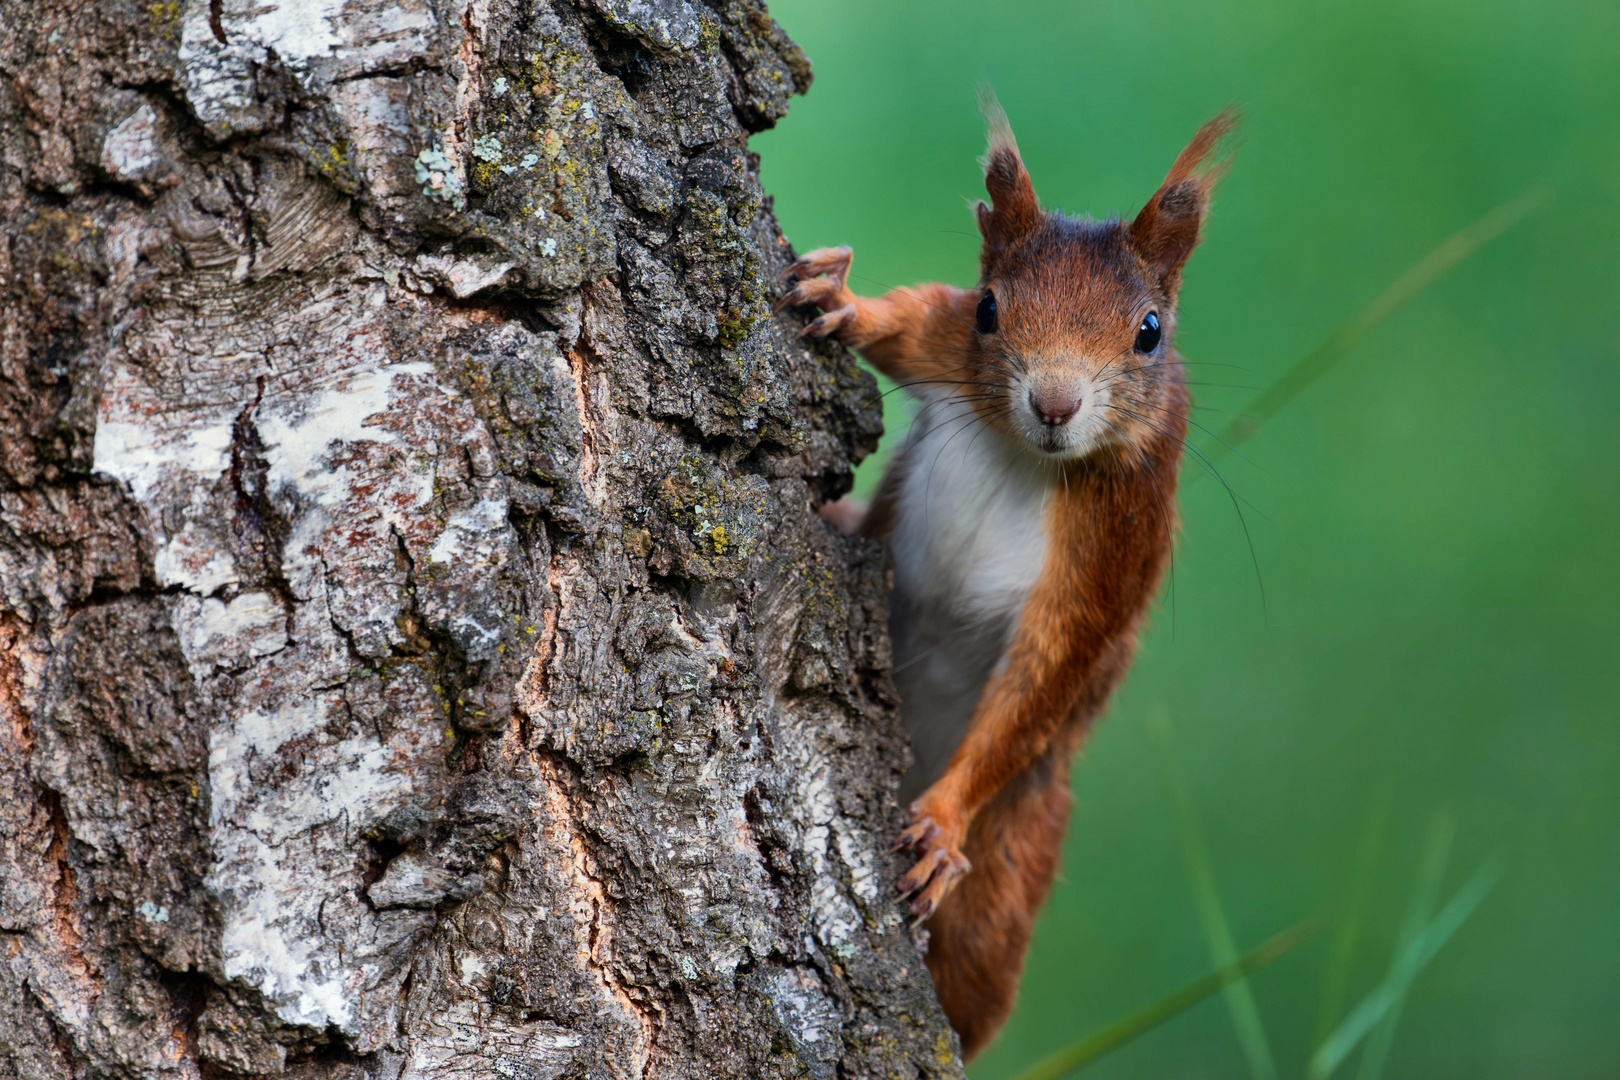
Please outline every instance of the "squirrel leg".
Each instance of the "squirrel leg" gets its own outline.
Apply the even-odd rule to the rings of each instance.
[[[974,817],[963,848],[973,867],[942,900],[925,924],[930,936],[926,959],[942,1009],[962,1041],[964,1060],[971,1060],[998,1032],[1012,1009],[1035,916],[1053,883],[1070,808],[1069,761],[1076,739],[1058,738],[1045,753],[999,791]]]
[[[816,511],[819,516],[833,525],[843,534],[852,536],[860,534],[869,510],[869,504],[866,500],[856,499],[850,495],[840,499],[822,504]]]
[[[846,246],[818,249],[802,256],[784,271],[783,276],[796,278],[794,286],[777,301],[776,310],[791,306],[815,305],[823,310],[823,314],[806,325],[800,332],[801,337],[821,338],[836,334],[842,337],[855,330],[860,320],[860,307],[862,300],[847,288],[847,279],[853,258],[852,248]]]
[[[948,378],[960,381],[959,362],[964,350],[962,334],[970,332],[977,294],[936,283],[891,290],[881,297],[860,297],[847,287],[854,254],[849,247],[823,248],[807,253],[787,268],[782,276],[795,278],[793,286],[778,300],[776,308],[814,306],[824,312],[805,326],[799,336],[815,338],[831,337],[858,351],[882,373],[902,384]]]

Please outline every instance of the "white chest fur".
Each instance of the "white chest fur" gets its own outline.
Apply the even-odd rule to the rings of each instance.
[[[966,730],[986,680],[1000,661],[1046,558],[1044,514],[1055,472],[993,429],[982,425],[963,402],[944,398],[923,405],[899,464],[902,482],[890,544],[895,572],[891,625],[895,654],[894,679],[901,698],[901,720],[912,736],[914,766],[901,785],[902,800],[912,799],[937,778]]]
[[[897,525],[891,539],[898,589],[962,627],[989,621],[999,622],[1020,612],[1041,570],[1047,548],[1043,514],[1052,488],[1053,470],[993,428],[986,427],[961,400],[943,399],[924,404],[904,452],[904,483],[899,496]]]

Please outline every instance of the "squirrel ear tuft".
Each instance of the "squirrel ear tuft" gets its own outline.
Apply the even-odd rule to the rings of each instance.
[[[1217,145],[1234,130],[1241,116],[1231,106],[1201,127],[1178,157],[1162,185],[1129,226],[1130,243],[1155,272],[1172,296],[1179,286],[1181,270],[1197,244],[1212,191],[1230,163],[1230,156],[1209,160]]]
[[[988,124],[988,151],[982,160],[987,191],[991,197],[991,205],[980,201],[975,208],[979,227],[985,241],[984,262],[987,273],[995,255],[1014,245],[1035,227],[1040,217],[1040,207],[1005,113],[987,86],[980,91],[980,105]]]

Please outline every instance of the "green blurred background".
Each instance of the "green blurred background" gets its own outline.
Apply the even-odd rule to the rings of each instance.
[[[1184,284],[1178,345],[1192,366],[1201,424],[1215,430],[1444,238],[1536,184],[1552,185],[1552,200],[1408,303],[1220,468],[1242,500],[1265,598],[1233,502],[1192,460],[1184,467],[1184,528],[1173,579],[1129,681],[1075,770],[1076,803],[1061,879],[1040,921],[1013,1021],[971,1071],[976,1080],[1001,1078],[1210,969],[1154,715],[1172,718],[1176,756],[1239,949],[1317,912],[1329,929],[1250,981],[1280,1075],[1300,1076],[1312,1048],[1334,931],[1354,889],[1357,844],[1377,806],[1386,818],[1346,992],[1352,1005],[1384,974],[1436,817],[1456,827],[1443,897],[1493,854],[1507,875],[1411,988],[1386,1074],[1392,1077],[1614,1077],[1620,1074],[1620,731],[1616,692],[1620,543],[1620,5],[1565,3],[980,3],[957,0],[776,0],[772,13],[813,59],[816,85],[776,130],[754,139],[778,216],[797,247],[852,244],[858,292],[934,278],[971,285],[978,247],[966,201],[981,192],[975,82],[988,78],[1008,110],[1042,200],[1075,213],[1133,213],[1198,124],[1231,101],[1247,106],[1243,144]],[[1085,1076],[1250,1076],[1227,1008],[1217,996],[1102,1061]],[[889,409],[890,439],[898,439],[906,413]]]

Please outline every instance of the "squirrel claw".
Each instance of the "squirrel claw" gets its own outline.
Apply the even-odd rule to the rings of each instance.
[[[776,301],[773,309],[778,312],[787,307],[796,307],[812,304],[826,308],[838,307],[840,284],[827,278],[813,278],[800,281]]]
[[[819,249],[806,254],[787,267],[781,277],[795,279],[795,284],[776,301],[774,308],[778,312],[788,307],[815,306],[825,312],[800,331],[798,337],[824,338],[854,326],[859,316],[855,297],[847,291],[845,283],[852,260],[852,251],[847,247]]]
[[[851,304],[827,312],[804,327],[799,333],[799,337],[824,338],[853,324],[858,316],[857,308]]]
[[[909,903],[908,908],[912,914],[914,923],[919,924],[926,921],[934,912],[937,907],[939,897],[930,894],[934,891],[931,889],[928,894],[918,896]]]
[[[903,830],[892,846],[891,850],[897,852],[920,844],[924,844],[939,832],[938,827],[929,817],[922,817]]]
[[[929,815],[919,813],[913,808],[914,820],[901,832],[894,845],[896,851],[912,848],[917,851],[917,861],[898,881],[896,887],[901,896],[910,900],[909,909],[918,922],[927,919],[935,910],[958,878],[971,870],[971,864],[944,828]]]
[[[963,854],[951,847],[934,847],[923,854],[912,868],[898,880],[897,889],[903,898],[910,898],[910,911],[919,922],[930,916],[957,879],[971,870],[971,865]]]
[[[852,261],[853,250],[845,245],[840,247],[822,248],[806,253],[785,269],[780,276],[783,280],[793,275],[802,281],[825,274],[835,279],[840,287]]]

